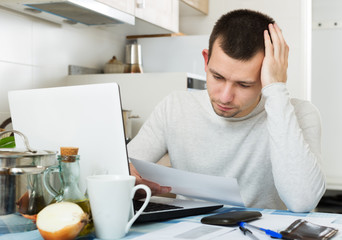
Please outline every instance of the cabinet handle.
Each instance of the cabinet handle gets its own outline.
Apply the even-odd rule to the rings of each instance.
[[[137,8],[143,8],[141,9],[145,8],[145,0],[136,0],[136,4]]]

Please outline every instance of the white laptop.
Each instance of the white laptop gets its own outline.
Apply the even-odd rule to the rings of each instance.
[[[80,189],[84,192],[86,188],[86,176],[103,173],[110,174],[129,174],[129,169],[123,121],[119,86],[115,83],[104,83],[63,87],[10,91],[8,95],[13,128],[25,134],[29,141],[31,148],[41,150],[48,150],[59,151],[60,147],[67,146],[78,147],[80,158]],[[157,221],[172,218],[205,213],[220,208],[222,204],[156,197],[154,200],[175,205],[181,208],[175,208],[146,212],[140,216],[139,221]],[[24,147],[20,140],[16,141],[18,147]]]

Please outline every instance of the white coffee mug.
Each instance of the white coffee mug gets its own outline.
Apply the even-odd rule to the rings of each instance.
[[[126,235],[133,223],[139,216],[146,207],[151,197],[151,192],[150,188],[142,184],[135,186],[135,177],[127,175],[95,175],[87,177],[87,188],[95,230],[96,237],[102,239],[118,239],[123,237]],[[146,198],[144,203],[137,213],[129,220],[129,218],[132,208],[132,200],[137,189],[144,189],[146,193]]]

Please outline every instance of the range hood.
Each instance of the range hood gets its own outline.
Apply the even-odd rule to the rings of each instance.
[[[95,0],[23,0],[1,0],[0,5],[18,11],[54,22],[61,23],[78,24],[82,24],[90,26],[95,25],[103,25],[123,23],[134,25],[135,23],[135,17],[131,15],[121,11]]]

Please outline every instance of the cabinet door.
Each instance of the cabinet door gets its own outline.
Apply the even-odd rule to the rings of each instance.
[[[135,0],[97,0],[95,1],[100,2],[107,5],[122,11],[132,15],[134,15],[134,8],[135,8],[134,4]]]
[[[182,3],[184,3],[190,7],[206,15],[208,15],[208,7],[209,3],[208,0],[181,0]]]
[[[169,30],[173,32],[179,32],[179,0],[136,0],[135,11],[135,16],[138,18],[148,22]]]

